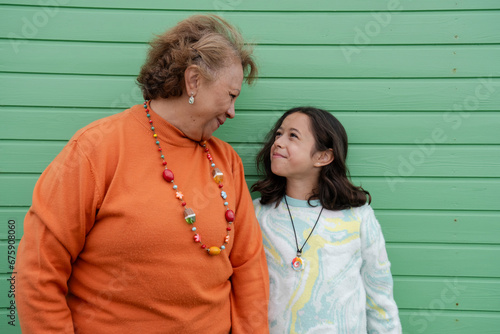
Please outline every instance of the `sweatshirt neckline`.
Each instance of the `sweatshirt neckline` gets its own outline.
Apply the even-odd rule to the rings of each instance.
[[[310,206],[307,200],[301,200],[290,197],[287,195],[284,196],[281,203],[285,204],[285,197],[289,206],[298,207],[312,208],[321,206],[320,200],[312,200],[310,201],[311,205]]]

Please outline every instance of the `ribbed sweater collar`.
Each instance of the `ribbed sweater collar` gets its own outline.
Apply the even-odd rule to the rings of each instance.
[[[312,200],[310,201],[311,205],[309,205],[307,200],[301,200],[290,197],[286,195],[285,195],[289,206],[292,207],[302,207],[307,208],[316,207],[321,205],[319,200]],[[282,202],[284,204],[285,204],[285,200],[283,197]]]
[[[166,143],[170,145],[182,147],[191,147],[196,146],[200,143],[189,138],[179,129],[160,116],[155,112],[149,108],[150,117],[153,122],[153,126],[155,127],[155,131],[158,136],[159,141],[162,143]],[[149,130],[152,137],[151,125],[148,121],[145,110],[142,103],[141,105],[136,105],[131,108],[133,114],[137,120],[141,125]]]

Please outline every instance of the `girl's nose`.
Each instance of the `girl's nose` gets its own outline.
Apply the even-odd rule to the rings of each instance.
[[[276,138],[275,139],[274,145],[281,148],[283,147],[283,136],[280,136]]]

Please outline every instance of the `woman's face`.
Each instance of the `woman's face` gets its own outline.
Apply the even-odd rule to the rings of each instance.
[[[195,96],[195,103],[189,107],[192,111],[189,115],[193,128],[199,129],[199,133],[195,134],[193,139],[198,140],[206,140],[210,138],[215,130],[225,122],[227,118],[233,118],[235,115],[235,99],[239,96],[244,76],[241,63],[235,62],[225,68],[220,70],[215,80],[210,82],[201,78],[200,87]]]

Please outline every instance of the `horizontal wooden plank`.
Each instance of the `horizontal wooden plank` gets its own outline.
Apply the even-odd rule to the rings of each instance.
[[[466,310],[473,311],[500,311],[500,279],[477,279],[444,277],[440,278],[434,278],[396,277],[394,278],[394,293],[395,299],[400,309],[424,309],[455,310],[462,311]]]
[[[448,179],[416,178],[403,178],[395,180],[370,177],[357,177],[352,179],[355,185],[361,185],[370,192],[373,197],[372,205],[376,209],[403,210],[444,210],[465,211],[469,210],[482,211],[488,211],[499,210],[500,196],[498,190],[500,186],[500,180],[475,178],[468,179],[452,178]],[[38,174],[0,174],[0,204],[7,207],[12,206],[31,206],[31,198],[34,186],[39,176]],[[246,176],[247,184],[252,185],[258,178],[251,176]],[[254,192],[253,197],[259,196]]]
[[[420,211],[408,210],[404,211],[394,210],[376,210],[376,216],[382,227],[384,237],[387,242],[412,242],[482,244],[500,244],[500,212],[488,212],[438,211]]]
[[[500,146],[495,145],[481,146],[462,146],[437,145],[433,142],[425,144],[401,145],[384,145],[380,146],[351,144],[347,162],[350,172],[352,176],[376,176],[397,175],[403,177],[500,177]],[[246,175],[258,175],[255,163],[255,156],[260,149],[261,145],[249,145],[244,143],[233,145],[244,162]],[[16,149],[12,147],[11,152]]]
[[[499,289],[499,282],[495,279],[475,279],[451,278],[447,277],[439,278],[432,278],[394,277],[394,295],[399,308],[402,309],[426,309],[434,311],[437,310],[458,310],[465,311],[469,310],[484,311],[498,311],[500,306]],[[9,291],[10,287],[9,274],[0,274],[0,291]],[[9,302],[9,298],[1,297]]]
[[[400,310],[400,317],[404,334],[419,334],[423,333],[430,334],[441,334],[445,333],[464,334],[478,333],[485,334],[497,334],[500,323],[500,315],[496,312],[485,312],[447,311],[435,310],[431,311],[427,310]]]
[[[431,304],[439,309],[430,310],[426,309],[418,310],[410,310],[400,309],[400,316],[405,334],[415,334],[420,333],[439,334],[452,332],[458,334],[468,334],[479,331],[482,334],[497,334],[498,327],[500,326],[500,315],[496,312],[452,311],[447,311],[440,308],[442,304],[436,301]],[[20,334],[19,319],[16,313],[16,326],[12,327],[5,321],[0,322],[0,332],[7,334]],[[5,320],[9,310],[5,309],[0,309],[0,317]],[[7,275],[0,275],[0,281],[3,282]],[[10,301],[6,297],[5,301]],[[8,305],[4,303],[1,305]]]
[[[473,77],[488,76],[494,73],[500,73],[500,46],[496,45],[471,46],[467,45],[399,46],[368,46],[353,54],[344,53],[342,46],[274,46],[262,45],[255,48],[255,55],[259,65],[259,77],[264,78],[278,78],[289,77],[302,78],[313,77],[320,78],[365,77],[378,78],[395,77],[399,78],[412,77]],[[147,44],[40,41],[20,41],[0,40],[0,54],[4,54],[0,71],[27,73],[49,73],[115,75],[137,75],[145,58],[147,50]]]
[[[498,264],[498,259],[500,255],[500,246],[439,245],[393,244],[387,244],[386,248],[391,262],[391,270],[393,275],[398,276],[402,275],[421,276],[446,276],[469,277],[500,277],[500,266],[493,264]],[[6,255],[0,259],[0,272],[4,273],[12,271]],[[7,254],[7,241],[0,241],[0,250],[1,254]],[[493,265],[485,266],[483,263],[490,263]]]
[[[500,36],[497,32],[500,24],[500,11],[410,12],[393,11],[380,13],[367,12],[329,13],[322,12],[310,13],[270,13],[229,12],[223,15],[231,22],[237,23],[245,38],[260,44],[319,44],[326,45],[337,44],[358,46],[384,44],[470,44],[500,43]],[[32,7],[1,5],[4,19],[0,21],[0,38],[116,42],[145,42],[193,13],[192,11],[111,10],[106,9],[57,8]]]
[[[376,215],[381,225],[386,242],[401,242],[416,243],[414,242],[481,244],[500,244],[500,224],[496,223],[500,220],[500,213],[451,211],[447,212],[425,211],[376,210]],[[18,208],[12,208],[0,207],[0,225],[3,221],[6,225],[9,220],[14,220],[16,228],[16,239],[20,239],[23,233],[23,223],[28,207]],[[0,229],[0,240],[7,238],[8,229]]]
[[[24,232],[24,218],[28,209],[29,208],[10,208],[0,207],[0,240],[7,240],[9,235],[9,225],[13,226],[11,234],[15,235],[15,239],[20,240]]]
[[[400,210],[442,210],[465,211],[469,210],[480,211],[484,210],[491,211],[500,210],[500,195],[498,191],[500,184],[500,179],[485,179],[473,178],[469,179],[411,178],[395,178],[353,177],[353,184],[362,186],[369,191],[373,198],[372,205],[375,209]],[[249,186],[255,183],[258,178],[253,176],[247,176],[246,181]],[[253,192],[252,197],[257,198],[260,194]]]
[[[431,276],[447,276],[470,277],[500,277],[500,245],[459,245],[405,244],[387,244],[386,246],[391,266],[392,275]],[[491,265],[485,265],[486,262]]]
[[[457,113],[441,112],[351,112],[336,111],[332,113],[342,122],[348,133],[350,144],[410,144],[425,143],[430,146],[436,139],[443,140],[442,144],[500,144],[500,137],[498,130],[500,123],[500,112],[482,112],[476,111],[470,115]],[[0,139],[41,140],[68,140],[80,128],[97,119],[102,118],[121,111],[121,109],[104,109],[29,107],[0,107]],[[256,112],[237,109],[236,117],[216,132],[214,136],[231,143],[262,143],[265,137],[276,121],[284,111],[271,111],[265,110]],[[118,99],[112,104],[122,104],[124,109],[133,104],[141,101],[137,98],[135,102],[131,96],[125,96],[122,100]],[[433,135],[438,133],[442,130],[442,136]],[[23,124],[23,129],[19,129],[19,124]]]
[[[386,242],[391,243],[396,242],[419,243],[453,243],[476,244],[500,244],[500,212],[473,212],[451,211],[438,212],[434,211],[408,211],[386,210],[377,210],[376,215],[381,225]],[[16,238],[20,239],[23,233],[23,223],[28,207],[11,208],[5,207],[0,207],[0,224],[7,224],[8,220],[14,220],[16,228]],[[0,229],[0,240],[7,239],[8,229]]]
[[[393,111],[455,110],[464,111],[462,118],[469,117],[472,111],[497,110],[500,105],[500,78],[471,79],[296,79],[260,79],[256,85],[244,88],[241,96],[236,103],[236,108],[248,110],[282,110],[299,105],[315,105],[331,111],[364,111],[368,110]],[[5,74],[0,74],[0,86],[5,88],[0,91],[0,98],[3,106],[38,106],[115,108],[125,101],[134,100],[141,104],[141,94],[132,77],[116,77],[63,75],[21,74]]]
[[[383,1],[361,0],[354,1],[346,0],[338,0],[334,2],[327,0],[316,1],[309,3],[299,0],[275,0],[271,2],[264,0],[245,1],[241,0],[218,0],[213,2],[201,0],[192,0],[188,2],[181,2],[174,0],[144,0],[140,2],[132,0],[115,0],[103,2],[98,0],[59,0],[43,2],[35,0],[0,0],[0,4],[43,6],[72,7],[84,8],[149,9],[178,10],[229,11],[277,11],[281,12],[296,11],[370,11],[379,10],[383,11],[390,10],[392,5],[403,11],[420,10],[455,10],[478,9],[499,9],[500,7],[495,0],[441,0],[437,2],[432,0],[411,1],[407,0],[393,1]]]
[[[348,164],[352,176],[383,176],[389,173],[406,177],[424,176],[437,177],[500,177],[500,146],[496,145],[480,146],[475,146],[421,145],[385,145],[381,146],[352,144],[350,150]],[[65,144],[64,141],[53,142],[37,141],[0,141],[0,154],[3,158],[0,162],[0,172],[13,173],[41,173],[60,151]],[[255,156],[262,146],[251,144],[233,144],[243,161],[247,175],[257,175],[255,163]]]

